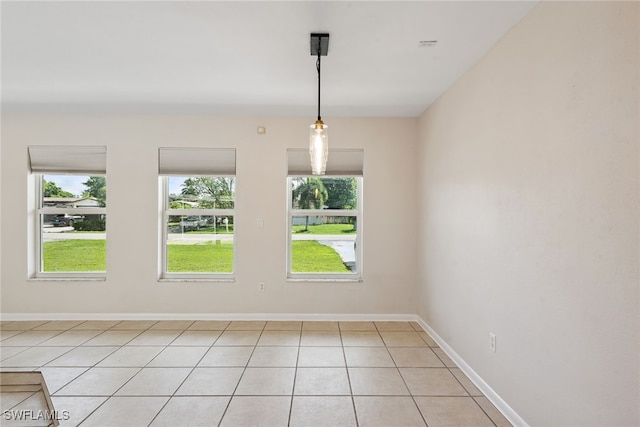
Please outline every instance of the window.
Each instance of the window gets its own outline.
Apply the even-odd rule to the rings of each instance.
[[[106,271],[106,205],[107,201],[106,180],[106,147],[30,146],[29,151],[30,167],[35,179],[36,232],[34,276],[38,278],[104,278]]]
[[[159,166],[162,212],[161,228],[162,242],[160,253],[161,259],[161,279],[197,280],[232,279],[234,270],[235,190],[235,150],[231,149],[161,148],[159,154]]]
[[[308,151],[291,149],[288,152],[288,163],[289,175],[287,179],[288,209],[288,261],[287,270],[289,279],[312,280],[359,280],[362,276],[362,174],[363,150],[330,150],[326,176],[311,176]]]

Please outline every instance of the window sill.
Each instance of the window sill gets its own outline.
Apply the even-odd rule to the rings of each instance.
[[[360,278],[287,278],[286,281],[289,282],[305,282],[309,283],[314,282],[320,282],[324,283],[329,282],[329,283],[333,282],[346,283],[362,283],[364,279]]]
[[[34,277],[27,279],[27,282],[105,282],[107,277],[71,277],[67,276],[65,277]]]
[[[163,283],[170,282],[168,283],[175,282],[204,282],[227,283],[235,283],[235,278],[159,278],[157,282]]]

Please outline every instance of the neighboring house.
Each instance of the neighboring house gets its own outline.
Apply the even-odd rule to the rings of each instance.
[[[44,207],[73,208],[95,208],[100,207],[100,203],[96,198],[90,197],[43,197],[43,203]],[[53,223],[58,220],[58,225],[68,225],[68,219],[63,218],[68,215],[62,216],[58,215],[44,215],[43,219],[45,223]],[[84,215],[82,219],[100,219],[100,215],[95,216],[93,215]]]
[[[68,197],[64,198],[60,197],[44,197],[43,200],[44,207],[84,208],[87,207],[100,207],[99,201],[95,198],[91,197]]]

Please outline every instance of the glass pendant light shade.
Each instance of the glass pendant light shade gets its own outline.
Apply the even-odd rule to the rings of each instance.
[[[317,55],[316,67],[318,78],[317,105],[317,120],[310,127],[310,145],[309,150],[311,163],[312,175],[325,175],[328,153],[328,136],[327,127],[322,120],[320,111],[321,101],[321,56],[326,56],[328,51],[328,42],[329,34],[322,33],[311,33],[311,55]]]
[[[312,174],[315,175],[324,175],[326,170],[326,166],[328,155],[328,126],[323,123],[322,120],[317,120],[314,124],[310,126],[310,148],[309,146]]]

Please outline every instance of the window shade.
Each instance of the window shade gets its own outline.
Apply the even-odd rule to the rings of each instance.
[[[331,176],[363,176],[364,149],[329,149],[327,165],[325,174]],[[309,151],[308,149],[287,149],[288,175],[312,175]]]
[[[159,175],[197,176],[200,175],[233,176],[236,174],[236,149],[209,148],[159,148]]]
[[[106,146],[29,146],[28,149],[30,170],[35,173],[71,173],[94,174],[106,174]]]

